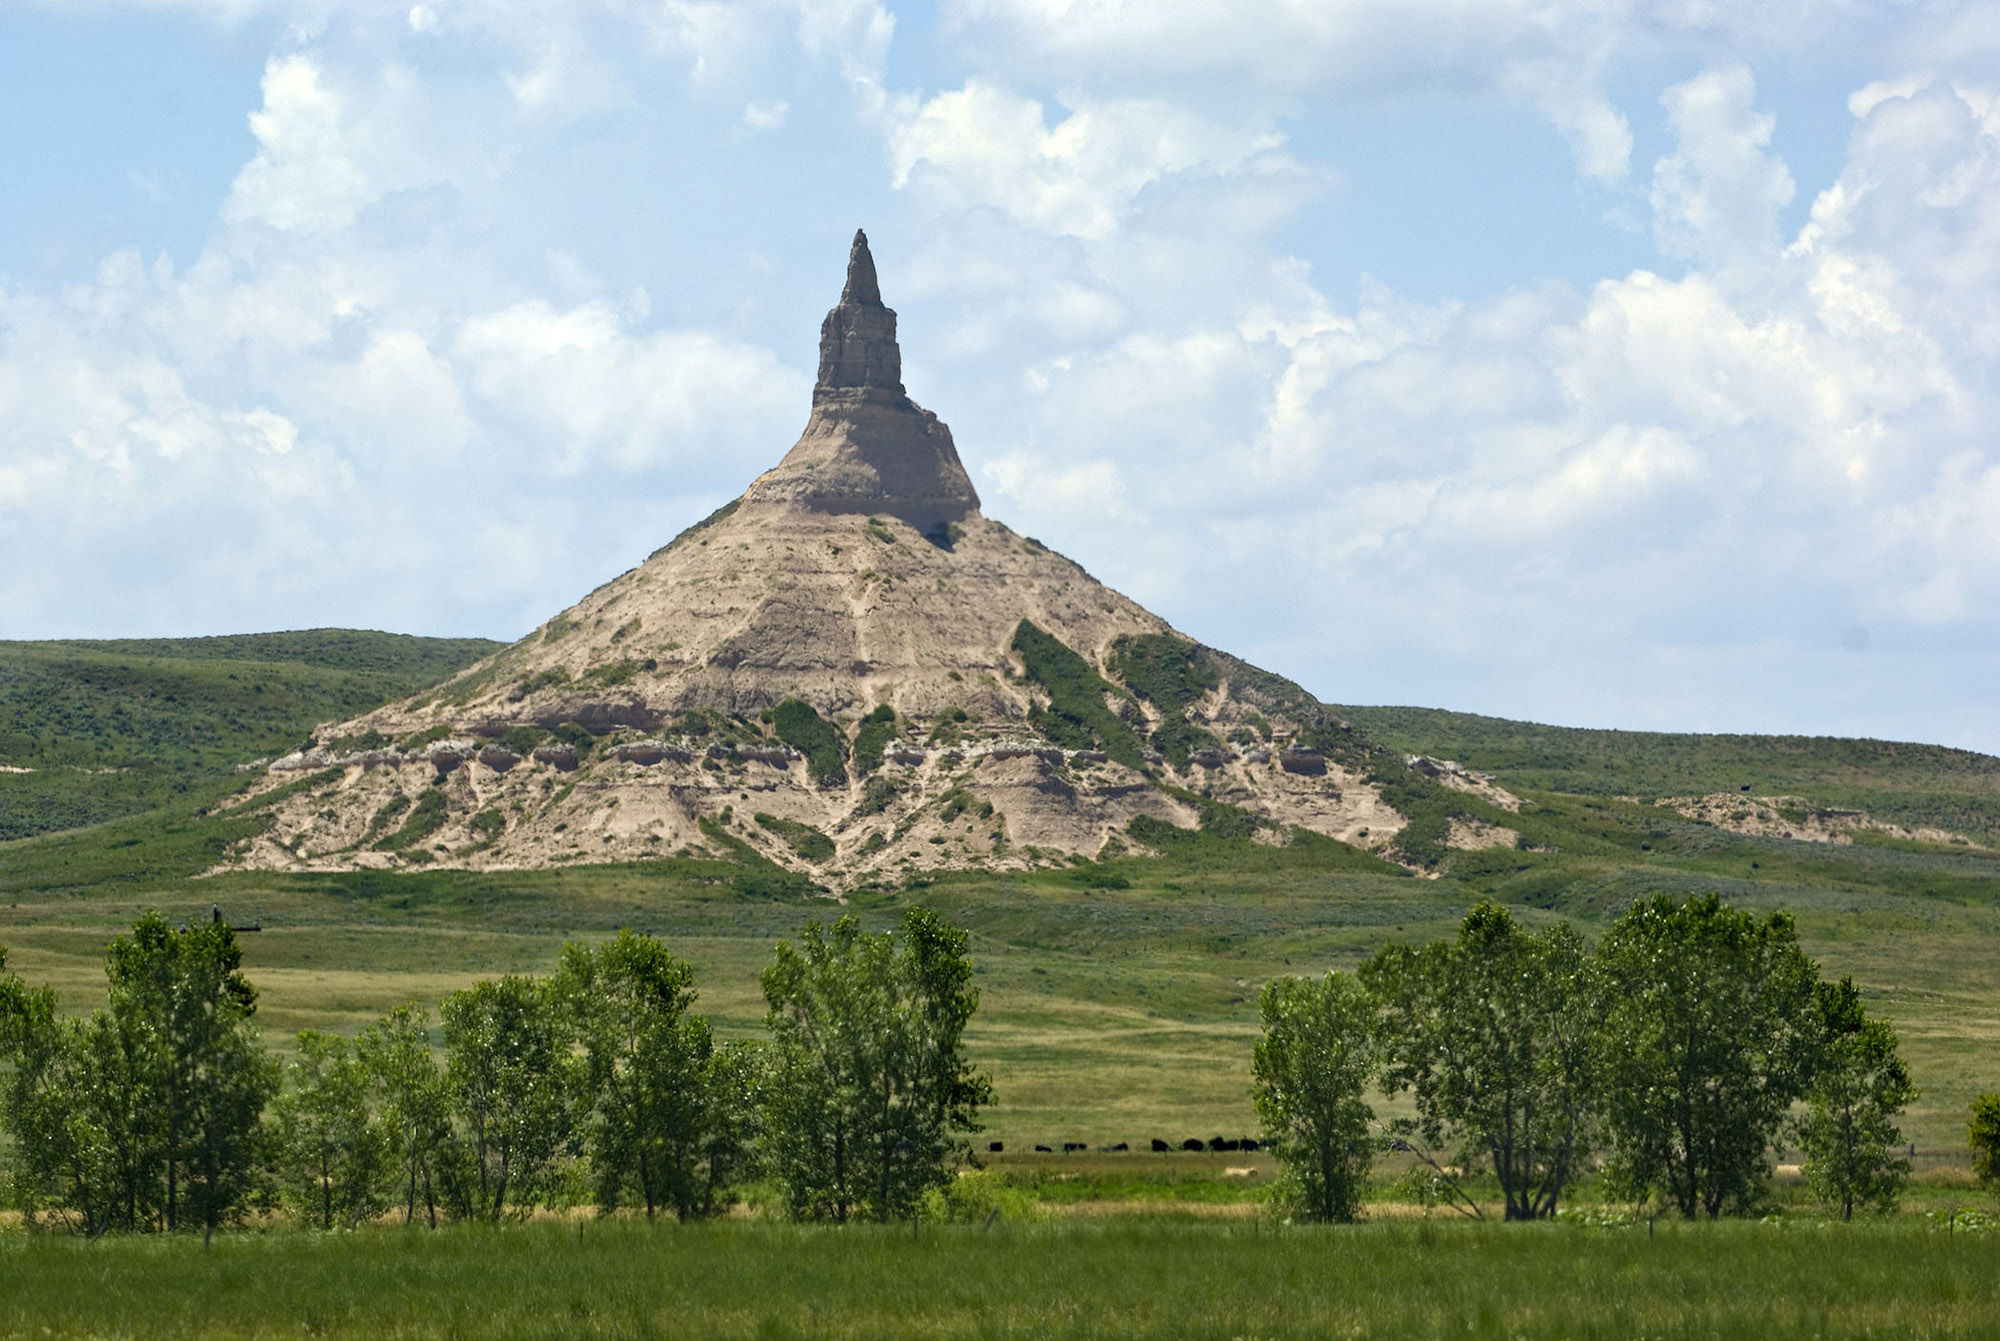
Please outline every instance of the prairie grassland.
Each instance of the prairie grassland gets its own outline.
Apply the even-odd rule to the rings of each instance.
[[[1501,898],[1530,920],[1572,916],[1592,935],[1639,890],[1717,888],[1739,904],[1792,909],[1807,947],[1830,974],[1852,973],[1875,1008],[1895,1022],[1923,1093],[1903,1124],[1924,1168],[1963,1160],[1966,1103],[2000,1081],[2000,893],[1945,898],[1879,881],[1878,854],[1761,841],[1701,856],[1743,874],[1566,854],[1506,853],[1507,869],[1422,880],[1311,868],[1233,869],[1234,856],[1212,863],[1127,860],[1079,871],[967,876],[892,892],[856,893],[845,903],[752,896],[664,864],[474,875],[436,871],[396,876],[149,878],[0,892],[0,941],[24,978],[54,983],[71,1009],[102,999],[102,946],[146,906],[175,917],[206,916],[212,905],[263,930],[243,938],[248,973],[261,990],[260,1021],[275,1047],[306,1026],[352,1032],[404,999],[430,1003],[482,976],[551,970],[564,940],[608,935],[623,925],[658,933],[695,967],[702,1008],[732,1037],[756,1033],[764,1008],[756,979],[777,940],[795,935],[806,920],[852,911],[873,926],[888,926],[907,902],[924,902],[969,928],[983,1001],[967,1041],[997,1089],[985,1136],[1016,1148],[1038,1142],[1132,1143],[1254,1133],[1247,1088],[1257,989],[1275,975],[1350,966],[1381,943],[1446,935],[1478,896]],[[1087,884],[1115,874],[1128,888]]]
[[[757,1224],[694,1226],[603,1221],[424,1230],[380,1229],[328,1236],[289,1233],[226,1235],[205,1252],[198,1237],[89,1241],[45,1236],[0,1235],[0,1330],[11,1336],[178,1336],[1033,1337],[1717,1338],[1990,1337],[2000,1325],[2000,1234],[1948,1234],[1907,1222],[1803,1227],[1734,1223],[1600,1229],[1573,1225],[1485,1226],[1406,1220],[1304,1230],[1258,1221],[1194,1224],[1137,1219],[1033,1225],[805,1228]]]

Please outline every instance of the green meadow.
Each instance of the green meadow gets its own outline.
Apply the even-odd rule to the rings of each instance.
[[[1132,1218],[1032,1225],[809,1228],[731,1223],[685,1227],[626,1220],[422,1230],[224,1235],[206,1252],[197,1238],[104,1241],[0,1235],[0,1330],[8,1335],[201,1336],[869,1338],[899,1336],[986,1338],[1671,1338],[1989,1338],[2000,1313],[2000,1234],[1947,1233],[1924,1222],[1804,1227],[1738,1222],[1600,1228],[1562,1223],[1498,1228],[1410,1219],[1306,1230],[1250,1220],[1228,1226]]]

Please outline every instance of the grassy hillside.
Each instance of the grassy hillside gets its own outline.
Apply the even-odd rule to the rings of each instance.
[[[480,639],[432,639],[353,630],[314,630],[214,638],[0,643],[0,768],[0,841],[92,824],[169,805],[189,812],[228,786],[234,764],[290,750],[318,723],[360,712],[436,681],[501,646]]]
[[[1425,708],[1337,706],[1333,710],[1380,742],[1406,751],[1454,760],[1496,776],[1507,786],[1595,796],[1635,796],[1647,799],[1745,790],[1758,795],[1798,795],[1825,806],[1859,809],[1893,823],[2000,837],[2000,758],[1946,747],[1875,740],[1793,736],[1683,734],[1565,728]]]

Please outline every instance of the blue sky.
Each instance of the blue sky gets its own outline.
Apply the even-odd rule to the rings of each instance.
[[[511,637],[633,563],[777,460],[803,424],[817,333],[856,225],[870,230],[915,397],[950,422],[989,513],[1056,546],[1195,636],[1287,673],[1330,701],[1409,702],[1581,725],[1879,735],[2000,749],[2000,51],[2000,17],[1980,4],[1255,0],[956,0],[928,7],[863,0],[147,0],[33,4],[0,5],[0,637],[184,634],[335,624]]]

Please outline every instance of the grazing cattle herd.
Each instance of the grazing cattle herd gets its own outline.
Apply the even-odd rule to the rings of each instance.
[[[1177,1146],[1158,1137],[1151,1139],[1149,1147],[1152,1153],[1168,1153],[1177,1150],[1189,1153],[1216,1153],[1255,1152],[1262,1148],[1260,1141],[1252,1137],[1230,1138],[1216,1136],[1206,1140],[1190,1137]],[[1086,1142],[1062,1141],[1060,1153],[1069,1154],[1087,1152],[1090,1148]],[[1131,1150],[1129,1143],[1121,1141],[1101,1148],[1104,1153],[1125,1153]],[[1048,1144],[1034,1144],[1033,1152],[1043,1154],[1056,1154],[1056,1148]],[[988,1143],[988,1152],[995,1154],[1005,1153],[1005,1142],[993,1141]]]

